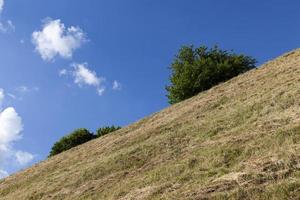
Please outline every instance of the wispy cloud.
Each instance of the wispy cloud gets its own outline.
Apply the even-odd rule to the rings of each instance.
[[[100,97],[101,96],[104,94],[105,90],[105,88],[103,87],[101,88],[97,88],[97,93]]]
[[[0,32],[5,33],[9,32],[10,31],[14,31],[15,29],[15,27],[12,21],[10,20],[4,21],[0,19]],[[4,0],[0,0],[0,16],[4,8]]]
[[[30,153],[22,151],[17,151],[15,154],[17,162],[21,165],[23,166],[27,164],[33,160],[34,159],[34,155],[33,155]]]
[[[5,33],[12,31],[15,31],[15,27],[11,20],[9,20],[2,22],[1,20],[0,23],[0,32]]]
[[[74,63],[70,66],[73,67],[69,70],[65,69],[61,69],[59,72],[59,76],[71,76],[73,79],[75,84],[79,86],[79,87],[88,86],[95,87],[98,95],[101,96],[105,92],[105,88],[103,85],[104,81],[105,83],[105,78],[103,77],[98,76],[96,72],[90,69],[87,63]]]
[[[8,172],[0,169],[0,179],[7,177],[9,175]]]
[[[13,93],[9,93],[6,95],[13,99],[16,99],[17,98],[16,95],[12,94]]]
[[[116,80],[113,81],[112,89],[115,90],[121,90],[122,88],[122,87],[121,83]]]
[[[4,6],[4,0],[0,0],[0,15],[2,11]]]
[[[59,76],[63,76],[68,74],[68,71],[65,69],[61,69],[59,72]]]
[[[22,86],[19,86],[15,89],[16,91],[21,93],[25,93],[33,91],[39,91],[39,87],[34,86],[36,87],[29,87],[24,85],[20,85]]]
[[[4,89],[0,88],[0,110],[2,105],[5,95],[4,92]]]
[[[20,86],[16,88],[16,91],[21,92],[28,92],[29,90],[27,86]]]
[[[33,32],[32,35],[32,41],[35,46],[36,51],[41,55],[42,59],[49,61],[53,60],[57,56],[64,58],[71,58],[74,51],[80,47],[86,40],[86,34],[78,27],[73,26],[66,28],[64,24],[62,23],[60,19],[54,20],[50,19],[46,19],[42,27],[42,30]]]
[[[38,92],[40,89],[39,87],[35,86],[31,87],[23,85],[19,86],[15,88],[11,91],[6,93],[6,96],[10,97],[11,99],[18,100],[22,100],[24,96],[34,92]]]

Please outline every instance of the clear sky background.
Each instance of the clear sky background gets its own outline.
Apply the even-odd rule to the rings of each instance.
[[[253,56],[261,63],[271,59],[285,52],[299,47],[300,39],[300,2],[296,0],[285,1],[279,0],[229,0],[89,0],[84,1],[74,0],[5,0],[1,10],[1,0],[0,2],[0,88],[2,88],[2,99],[0,91],[0,176],[7,175],[46,158],[53,143],[66,134],[77,128],[87,128],[93,132],[99,127],[107,125],[118,125],[125,126],[168,106],[165,87],[168,83],[169,72],[168,67],[179,48],[183,45],[193,44],[197,46],[202,44],[210,46],[217,44],[222,48]]]

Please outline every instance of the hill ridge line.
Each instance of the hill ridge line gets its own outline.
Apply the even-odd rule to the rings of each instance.
[[[300,50],[296,49],[264,64],[259,67],[218,85],[196,96],[157,112],[113,133],[86,143],[62,153],[0,181],[0,197],[4,199],[162,199],[199,199],[234,198],[240,195],[257,199],[265,199],[269,197],[280,199],[286,195],[300,198],[296,190],[300,184],[300,178],[297,173],[300,168],[300,90]]]

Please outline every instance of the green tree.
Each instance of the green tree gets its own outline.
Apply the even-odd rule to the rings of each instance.
[[[231,51],[221,50],[217,45],[210,49],[205,46],[202,46],[198,48],[194,48],[193,46],[183,46],[179,51],[171,65],[170,85],[166,87],[168,93],[167,96],[171,105],[191,97],[220,83],[228,80],[238,75],[256,67],[256,60],[252,57],[241,54],[236,54]]]
[[[54,144],[51,150],[49,157],[53,156],[67,150],[84,143],[91,140],[95,138],[95,135],[91,133],[86,129],[80,128],[82,129],[77,129],[68,135],[63,137],[57,142]]]
[[[97,128],[96,135],[97,138],[103,136],[107,134],[115,131],[120,129],[122,127],[116,126],[105,126],[107,127],[103,127],[98,129]]]

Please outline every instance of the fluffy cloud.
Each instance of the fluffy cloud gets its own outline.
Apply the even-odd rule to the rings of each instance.
[[[44,24],[41,31],[36,31],[32,33],[32,40],[36,50],[41,56],[45,60],[53,60],[56,56],[60,56],[63,58],[71,58],[74,51],[82,45],[86,40],[85,33],[78,27],[73,26],[66,28],[64,24],[59,19],[55,20],[47,19]]]
[[[20,117],[17,113],[14,108],[10,107],[9,107],[0,113],[0,145],[2,145],[6,146],[15,141],[21,138],[21,134],[20,134],[23,129],[22,121]]]
[[[116,80],[114,80],[113,83],[112,89],[115,90],[121,90],[122,88],[122,87],[121,83]]]
[[[79,85],[84,85],[84,84],[97,87],[99,86],[103,79],[97,76],[96,72],[92,71],[93,70],[88,69],[88,67],[86,63],[82,64],[73,64],[74,70],[73,74],[75,79],[74,80],[75,83]]]
[[[70,75],[74,80],[74,83],[78,85],[80,87],[87,86],[91,86],[96,88],[97,93],[99,96],[103,95],[104,91],[105,91],[105,87],[103,85],[104,80],[105,82],[105,78],[101,77],[98,76],[95,71],[90,70],[88,65],[87,63],[83,63],[79,64],[78,63],[74,63],[73,65],[72,63],[72,69],[68,71],[67,69],[63,69],[59,71],[59,75],[62,76],[66,75],[66,76]]]
[[[23,127],[22,120],[20,116],[18,114],[13,107],[9,107],[0,112],[0,178],[7,177],[8,173],[2,169],[5,165],[13,163],[16,163],[22,166],[26,165],[27,164],[34,159],[33,155],[27,152],[20,151],[16,151],[13,147],[13,143],[18,140],[22,138],[21,131],[22,133]]]

